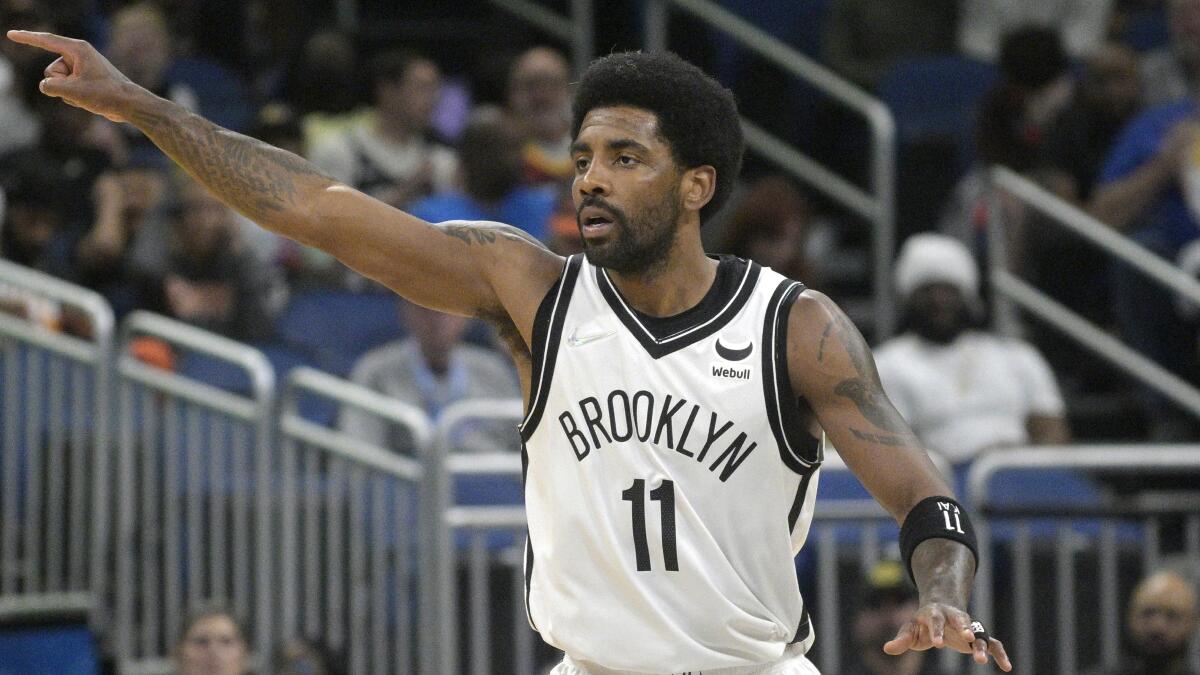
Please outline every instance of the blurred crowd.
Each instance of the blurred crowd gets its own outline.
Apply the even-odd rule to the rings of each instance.
[[[894,280],[903,315],[902,334],[879,349],[881,372],[897,404],[929,446],[961,462],[990,447],[1084,437],[1194,439],[1196,425],[1059,337],[1031,325],[1027,343],[991,333],[988,285],[979,270],[990,209],[1003,209],[1011,258],[1019,272],[1058,300],[1182,377],[1197,381],[1199,311],[1010,200],[992,195],[985,169],[998,163],[1026,175],[1189,273],[1200,271],[1200,71],[1200,0],[812,0],[781,2],[730,6],[892,106],[898,121],[898,222],[904,246]],[[402,10],[364,1],[358,32],[335,28],[333,3],[201,0],[0,0],[0,27],[53,31],[90,40],[136,83],[225,126],[304,156],[329,175],[429,221],[492,220],[516,225],[564,255],[581,247],[570,197],[569,116],[572,70],[563,50],[529,30],[495,50],[484,41],[458,41],[451,58],[429,15],[452,17],[477,10],[474,4],[420,3]],[[259,229],[183,174],[139,133],[41,96],[36,89],[48,57],[4,40],[0,47],[0,257],[94,289],[111,303],[119,317],[138,308],[152,310],[250,343],[289,346],[288,313],[307,299],[379,294],[384,290],[323,254]],[[752,156],[732,204],[705,230],[710,250],[747,256],[830,294],[869,332],[868,296],[869,226]],[[401,303],[393,316],[407,341],[384,345],[365,343],[329,361],[309,347],[298,357],[433,411],[463,397],[515,395],[515,378],[485,330]],[[864,177],[870,138],[863,126],[810,89],[780,81],[758,60],[699,30],[678,48],[733,87],[746,114],[855,181]],[[57,329],[86,334],[88,327],[64,309],[0,286],[0,306]],[[598,18],[597,31],[620,32],[612,18],[637,3],[617,2]],[[1133,415],[1107,427],[1114,399]],[[428,31],[396,29],[409,10]]]

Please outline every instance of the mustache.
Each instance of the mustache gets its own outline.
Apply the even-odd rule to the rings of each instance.
[[[612,205],[601,197],[594,195],[587,195],[581,201],[577,209],[577,223],[580,223],[581,212],[586,208],[594,206],[602,208],[611,213],[618,224],[624,226],[628,223],[626,215],[622,210]]]

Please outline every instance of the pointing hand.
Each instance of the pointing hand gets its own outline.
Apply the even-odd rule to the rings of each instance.
[[[85,41],[63,37],[51,33],[11,30],[6,35],[13,41],[42,49],[60,55],[45,70],[39,89],[44,95],[59,98],[71,105],[82,108],[116,122],[129,122],[124,113],[128,99],[137,87],[90,44]]]

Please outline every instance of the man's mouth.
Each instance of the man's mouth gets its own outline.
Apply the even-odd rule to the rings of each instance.
[[[616,218],[607,211],[598,207],[586,207],[579,213],[579,221],[582,233],[585,238],[596,237],[608,234],[615,225]]]

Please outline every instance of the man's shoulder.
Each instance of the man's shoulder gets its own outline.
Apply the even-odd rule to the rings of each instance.
[[[355,362],[351,378],[356,383],[363,384],[388,377],[399,369],[407,367],[416,355],[414,342],[412,338],[405,338],[375,347],[364,354]]]

